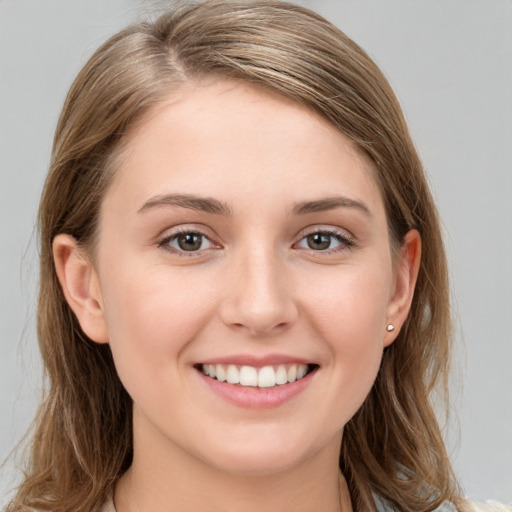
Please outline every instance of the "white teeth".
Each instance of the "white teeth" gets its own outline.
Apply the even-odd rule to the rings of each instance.
[[[240,381],[240,373],[238,369],[235,365],[228,365],[226,373],[226,379],[228,383],[233,384],[238,384]]]
[[[258,373],[256,368],[248,366],[242,366],[240,370],[240,376],[239,381],[242,386],[258,386]]]
[[[272,366],[265,366],[259,370],[258,375],[258,387],[273,387],[276,383],[276,379],[275,372]]]
[[[245,386],[267,388],[294,382],[303,378],[308,372],[308,366],[303,364],[292,364],[286,369],[285,365],[280,365],[276,367],[271,366],[267,366],[260,368],[245,365],[240,368],[232,364],[225,366],[221,364],[213,365],[207,365],[203,364],[200,369],[205,375],[223,382],[227,382],[231,384],[238,384]]]
[[[307,371],[307,366],[303,365],[299,365],[297,369],[297,380],[299,380],[303,378],[306,375]]]
[[[291,365],[287,373],[287,381],[291,383],[297,380],[297,365]]]
[[[217,380],[222,381],[220,382],[225,382],[227,378],[225,369],[224,368],[222,365],[216,365],[216,376]]]
[[[282,365],[280,365],[277,370],[275,380],[276,384],[281,385],[286,384],[288,381],[286,368]]]

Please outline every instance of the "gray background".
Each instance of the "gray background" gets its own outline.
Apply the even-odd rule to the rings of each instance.
[[[402,103],[414,137],[425,164],[443,218],[449,255],[458,327],[453,390],[454,405],[447,430],[448,448],[467,495],[481,499],[493,498],[512,504],[512,2],[508,0],[303,0],[303,4],[320,12],[348,33],[372,55],[390,79]],[[52,135],[67,88],[87,57],[107,36],[149,10],[149,2],[131,0],[0,0],[0,461],[5,457],[22,435],[31,418],[40,393],[40,372],[33,323],[37,277],[37,246],[34,231],[36,209],[49,158]],[[0,498],[13,481],[13,465],[10,461],[0,472]]]

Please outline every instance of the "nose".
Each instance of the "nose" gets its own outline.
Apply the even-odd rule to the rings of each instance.
[[[296,301],[294,297],[292,281],[285,268],[287,263],[270,250],[262,251],[253,251],[240,256],[232,265],[224,283],[225,295],[220,308],[221,319],[228,327],[244,330],[254,336],[268,336],[287,329],[295,322],[298,316],[298,310]]]

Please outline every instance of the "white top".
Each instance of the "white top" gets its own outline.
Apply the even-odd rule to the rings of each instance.
[[[479,503],[474,501],[470,501],[470,505],[472,508],[472,512],[512,512],[512,506],[504,505],[494,501],[487,501],[487,503]],[[433,512],[458,512],[454,505],[448,502],[445,502]],[[100,512],[116,512],[112,499],[110,497]],[[377,508],[378,512],[393,512],[390,507],[380,500],[377,500]]]

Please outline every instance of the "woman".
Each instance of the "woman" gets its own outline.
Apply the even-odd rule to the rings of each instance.
[[[167,510],[390,510],[472,510],[458,490],[428,396],[446,377],[450,340],[446,265],[436,212],[397,101],[377,66],[346,36],[312,12],[283,3],[211,1],[177,9],[154,22],[132,26],[111,38],[89,61],[71,88],[56,132],[52,163],[40,206],[41,274],[38,329],[50,389],[37,418],[30,467],[10,510]]]

